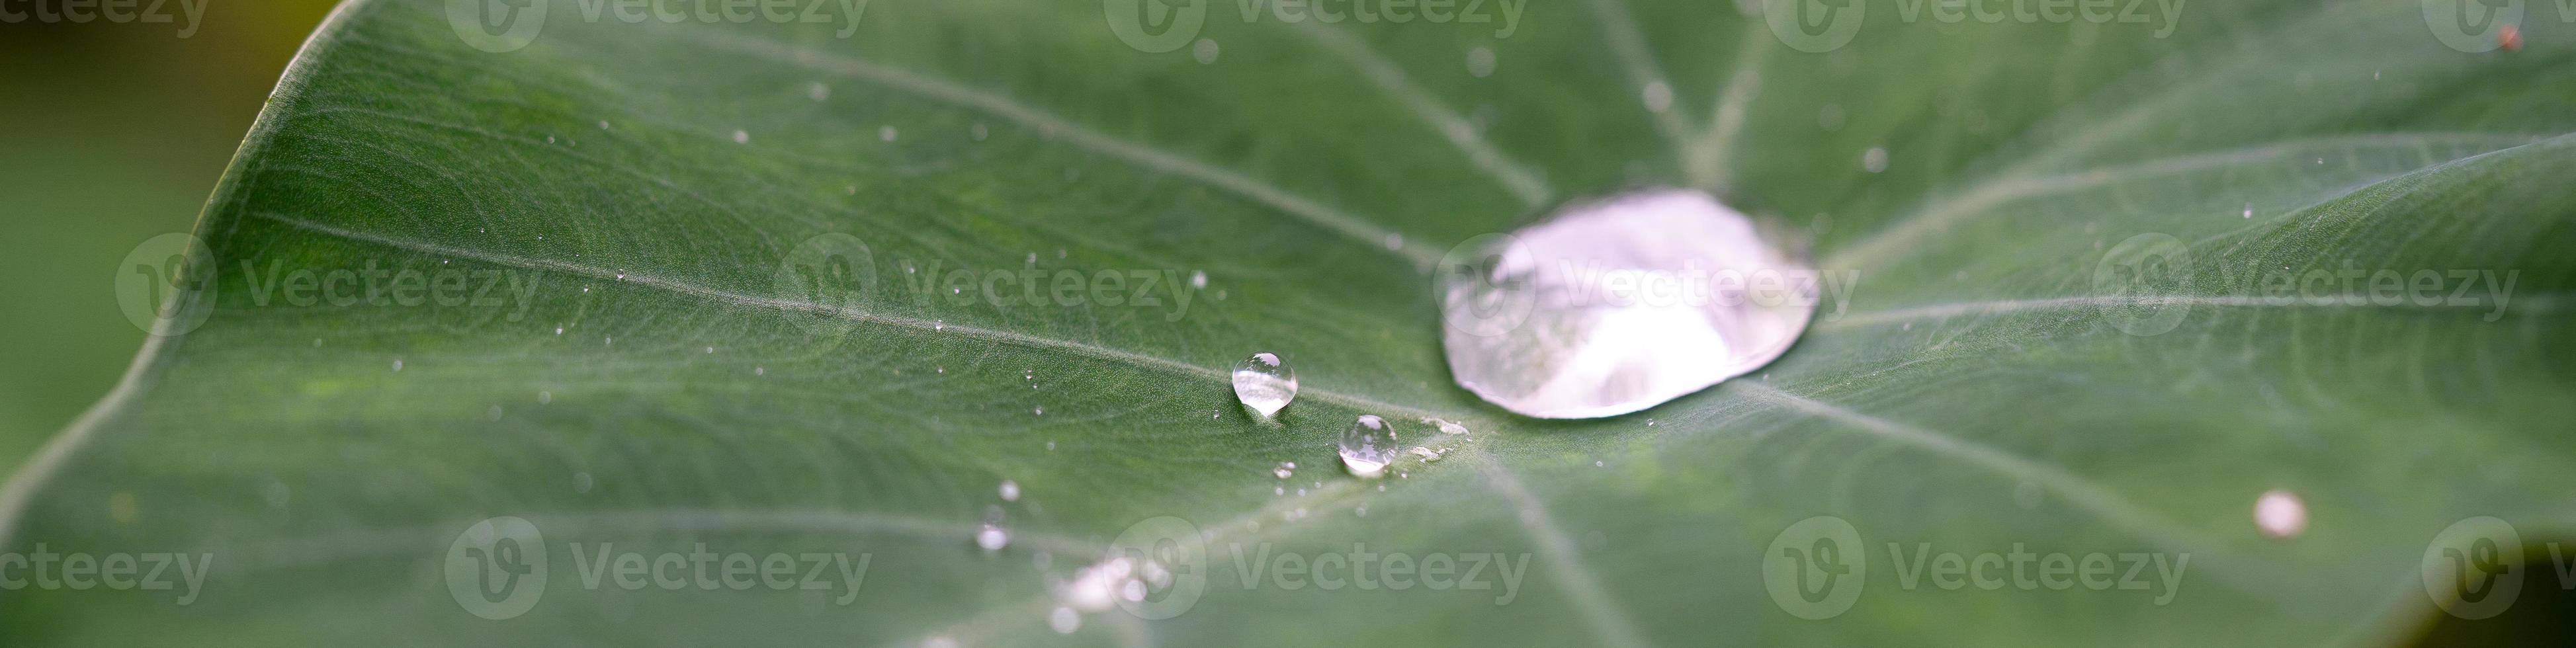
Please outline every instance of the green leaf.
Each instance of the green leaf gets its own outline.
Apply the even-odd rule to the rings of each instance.
[[[2386,645],[2438,613],[2421,576],[2436,533],[2474,515],[2499,517],[2532,546],[2569,531],[2576,353],[2566,338],[2576,207],[2576,69],[2565,23],[2534,6],[2518,49],[2464,54],[2429,33],[2424,2],[2190,2],[2173,22],[1953,22],[1879,2],[1848,45],[1808,54],[1724,3],[1552,1],[1495,22],[1296,23],[1211,2],[1197,45],[1145,54],[1112,30],[1122,3],[875,2],[846,39],[834,24],[626,21],[564,1],[524,50],[473,48],[435,2],[358,1],[342,8],[293,65],[207,209],[188,276],[212,279],[170,309],[204,323],[148,345],[122,386],[0,488],[12,550],[111,569],[126,555],[143,581],[35,581],[0,593],[0,621],[21,644],[845,644],[1394,645]],[[1811,237],[1818,267],[1860,276],[1773,367],[1632,416],[1570,423],[1513,418],[1450,384],[1424,265],[1456,242],[1526,223],[1554,202],[1639,185],[1697,186]],[[1134,524],[1167,515],[1203,532],[1205,594],[1172,619],[1088,612],[1068,638],[1048,627],[1057,591]],[[548,581],[522,615],[488,621],[449,580],[471,528],[495,515],[524,519],[543,534]],[[1847,521],[1860,541],[1833,563],[1866,569],[1838,616],[1774,591],[1817,515]],[[1369,482],[1336,471],[1331,440],[1363,412],[1448,455]],[[1984,566],[1994,590],[1917,556],[2115,559],[2125,585],[2049,587]],[[723,555],[866,559],[854,597],[827,571],[820,591],[725,584]],[[1274,426],[1234,406],[1224,369],[1255,350],[1282,353],[1305,387]],[[609,555],[688,556],[704,547],[715,592],[677,566],[622,586]],[[463,277],[480,302],[400,304],[399,274]],[[2304,533],[2267,538],[2249,511],[2274,488],[2305,503]],[[2368,300],[2379,273],[2433,272],[2441,300]],[[158,552],[212,556],[200,585],[148,573]],[[2315,270],[2339,282],[2285,306],[2264,291]],[[1011,543],[988,553],[970,541],[995,506]],[[1054,282],[1121,276],[1120,304]],[[298,272],[359,301],[298,292]],[[1420,580],[1445,559],[1465,584]]]

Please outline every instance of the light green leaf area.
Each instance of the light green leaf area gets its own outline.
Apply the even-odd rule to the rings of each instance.
[[[557,2],[540,38],[508,54],[469,48],[436,2],[357,1],[342,9],[292,67],[199,224],[214,277],[204,325],[149,346],[126,382],[0,491],[13,551],[210,553],[209,575],[184,606],[180,590],[24,587],[0,593],[0,619],[17,645],[1047,645],[2386,645],[2438,614],[2418,575],[2429,540],[2458,519],[2496,515],[2532,542],[2565,536],[2576,477],[2576,350],[2568,342],[2576,205],[2576,32],[2536,5],[2519,49],[2463,54],[2434,37],[2416,1],[2189,2],[2168,37],[2153,23],[1948,23],[1880,1],[1847,47],[1803,53],[1724,2],[1531,1],[1517,23],[1292,23],[1211,2],[1198,46],[1144,54],[1115,36],[1099,2],[877,1],[848,39],[834,25],[583,20],[583,2]],[[1770,368],[1632,416],[1564,423],[1512,417],[1452,384],[1427,267],[1458,241],[1527,224],[1557,201],[1653,185],[1704,187],[1765,221],[1804,231],[1817,267],[1860,274]],[[1057,590],[1133,524],[1162,515],[1186,519],[1207,543],[1204,595],[1172,619],[1093,611],[1069,635],[1049,626]],[[520,516],[544,532],[548,582],[526,613],[497,622],[470,614],[446,580],[451,542],[488,516]],[[836,553],[869,561],[859,590],[702,589],[677,566],[624,585],[583,561],[697,550],[719,554]],[[1840,615],[1809,621],[1765,586],[1784,529],[1818,515],[1852,524],[1860,591]],[[2145,589],[1944,581],[1916,557],[1928,554],[2154,554],[2181,575],[2112,574]],[[490,305],[308,300],[273,278],[370,269],[499,278]],[[1368,482],[1338,470],[1332,440],[1359,413],[1395,420],[1405,441],[1450,451]],[[1305,389],[1272,426],[1236,407],[1224,371],[1256,350],[1286,356]],[[2440,299],[2371,299],[2372,281],[2290,282],[2345,271],[2437,276]],[[2274,539],[2254,524],[2256,496],[2276,488],[2305,502],[2305,532]],[[850,271],[797,269],[815,240],[863,243]],[[2148,233],[2179,243],[2149,266],[2112,253]],[[1011,542],[989,553],[970,540],[995,505]],[[2158,302],[2099,287],[2150,276]],[[1115,305],[1086,289],[1103,271],[1122,277]],[[815,275],[845,280],[854,301],[807,289]],[[2276,304],[2270,275],[2319,297]],[[1424,417],[1462,422],[1472,435],[1442,436]]]

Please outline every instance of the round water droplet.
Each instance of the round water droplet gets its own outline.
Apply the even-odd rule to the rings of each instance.
[[[1009,480],[1003,480],[999,486],[999,496],[1005,501],[1015,501],[1020,497],[1021,491],[1019,485],[1015,481]]]
[[[1054,609],[1048,617],[1048,626],[1059,634],[1071,634],[1080,628],[1082,620],[1078,612],[1072,608],[1060,606]]]
[[[1650,111],[1660,113],[1669,109],[1674,99],[1673,92],[1669,84],[1662,81],[1654,81],[1647,84],[1642,91],[1643,103]]]
[[[1281,462],[1278,466],[1274,468],[1273,474],[1279,479],[1287,479],[1291,477],[1296,466],[1293,462]]]
[[[975,542],[981,548],[987,551],[996,551],[1006,547],[1009,541],[1007,532],[998,525],[988,523],[982,526],[975,536]]]
[[[1266,418],[1273,416],[1293,400],[1299,386],[1293,370],[1275,353],[1260,352],[1246,358],[1235,366],[1231,375],[1232,384],[1240,402],[1247,408]]]
[[[1666,189],[1567,204],[1548,219],[1509,235],[1495,234],[1470,239],[1444,257],[1434,279],[1445,325],[1443,345],[1453,376],[1462,387],[1510,411],[1540,418],[1594,418],[1636,412],[1766,365],[1787,350],[1809,323],[1824,284],[1822,276],[1759,235],[1752,220],[1700,191]]]
[[[2307,509],[2302,499],[2294,493],[2284,489],[2274,489],[2263,493],[2258,498],[2253,511],[2256,525],[2267,536],[2283,539],[2294,537],[2303,533],[2308,524]]]
[[[1398,456],[1397,437],[1390,423],[1374,415],[1360,415],[1341,436],[1338,447],[1338,453],[1345,467],[1354,475],[1364,478],[1374,478],[1383,474],[1386,468]]]
[[[1471,76],[1481,78],[1489,76],[1494,72],[1496,65],[1496,55],[1492,49],[1485,47],[1476,47],[1469,51],[1466,58],[1466,67]]]

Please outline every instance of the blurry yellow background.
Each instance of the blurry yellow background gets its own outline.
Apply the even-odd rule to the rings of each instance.
[[[0,475],[9,470],[113,386],[140,345],[144,334],[121,315],[112,282],[119,261],[138,244],[157,234],[188,231],[285,64],[334,3],[328,0],[207,0],[196,33],[180,38],[185,18],[171,24],[89,22],[81,24],[0,21],[0,214],[6,234],[0,236]]]

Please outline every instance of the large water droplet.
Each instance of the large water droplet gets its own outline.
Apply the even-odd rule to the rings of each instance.
[[[1592,418],[1639,411],[1759,368],[1784,353],[1808,324],[1821,291],[1819,274],[1760,236],[1752,220],[1699,191],[1661,189],[1566,205],[1551,217],[1512,234],[1491,234],[1467,241],[1445,256],[1434,280],[1442,302],[1445,352],[1454,377],[1463,387],[1512,412],[1543,418]]]
[[[1235,365],[1231,376],[1232,384],[1241,403],[1266,418],[1273,416],[1292,401],[1299,387],[1294,373],[1277,354],[1259,351]]]
[[[1397,438],[1390,424],[1376,415],[1360,415],[1339,439],[1338,453],[1344,465],[1352,474],[1364,478],[1374,478],[1383,474],[1387,465],[1394,461],[1398,453]]]

